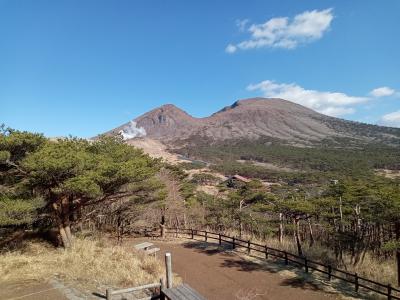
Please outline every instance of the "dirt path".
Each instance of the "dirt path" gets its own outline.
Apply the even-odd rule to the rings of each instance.
[[[28,282],[8,283],[0,283],[0,299],[9,300],[46,300],[53,300],[57,299],[62,300],[69,300],[65,296],[63,292],[59,291],[59,289],[48,283],[40,283],[32,281],[26,281]]]
[[[282,266],[272,262],[268,266],[253,262],[232,251],[221,251],[216,245],[190,241],[178,242],[165,242],[157,241],[151,241],[161,249],[160,259],[162,260],[165,252],[171,252],[173,264],[173,271],[179,275],[185,283],[187,283],[208,299],[212,300],[223,299],[247,299],[289,300],[294,299],[298,300],[307,299],[313,300],[322,299],[340,299],[337,294],[330,293],[321,291],[319,286],[310,282],[292,272],[282,270]],[[129,241],[130,244],[141,241],[145,239],[139,239],[135,241]]]
[[[166,252],[172,252],[173,272],[178,274],[184,282],[190,285],[209,300],[223,300],[227,299],[248,300],[303,300],[307,299],[314,300],[326,299],[331,300],[344,299],[336,293],[330,293],[321,290],[321,282],[317,285],[314,280],[306,280],[303,271],[295,268],[290,270],[282,264],[272,261],[261,263],[256,259],[228,250],[221,249],[215,244],[205,243],[201,241],[186,240],[167,241],[150,240],[161,249],[158,256],[162,261]],[[57,282],[46,283],[24,282],[4,284],[0,282],[0,299],[14,300],[21,299],[37,300],[41,299],[48,300],[57,300],[100,299],[92,293],[85,295],[76,292],[73,287],[67,287]],[[150,239],[141,238],[137,239],[126,239],[123,244],[131,251],[134,244]]]

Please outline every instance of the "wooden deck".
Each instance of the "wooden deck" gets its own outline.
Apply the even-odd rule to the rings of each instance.
[[[188,285],[186,284],[182,284],[178,286],[173,288],[166,289],[162,289],[161,294],[171,300],[207,300],[196,291]]]

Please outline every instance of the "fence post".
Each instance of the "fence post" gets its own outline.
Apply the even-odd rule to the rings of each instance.
[[[331,265],[328,265],[328,280],[331,281],[332,275],[332,269]]]
[[[248,250],[247,253],[248,251],[248,255],[250,255],[251,251],[251,246],[250,248],[251,244],[250,240],[248,240],[248,248],[247,246]]]
[[[112,289],[106,289],[106,298],[107,300],[111,300],[112,296]]]
[[[207,231],[205,231],[205,240],[207,243]]]
[[[235,237],[232,237],[232,244],[234,250],[235,248]]]
[[[160,224],[160,230],[161,238],[164,239],[166,235],[166,231],[165,226],[166,225]]]
[[[162,291],[164,288],[164,282],[162,278],[160,278],[160,300],[165,300],[165,296]]]
[[[219,245],[223,244],[222,243],[221,239],[221,235],[219,232],[218,236],[219,240]]]
[[[283,252],[285,253],[285,264],[288,265],[288,257],[287,252]]]
[[[172,276],[172,269],[171,252],[170,254],[169,252],[165,254],[165,258],[166,274],[167,288],[172,288],[172,284],[173,280]]]
[[[191,229],[191,239],[194,239],[194,231],[195,230]]]
[[[359,284],[358,280],[359,282],[358,275],[357,273],[354,274],[355,280],[354,284],[355,282],[355,291],[358,292],[359,288]]]
[[[268,248],[266,244],[265,247],[265,258],[268,259]]]
[[[163,288],[164,290],[164,282],[163,278],[160,278],[160,292]]]
[[[304,257],[305,271],[307,274],[309,272],[308,265],[308,261],[306,257]]]
[[[392,288],[391,284],[388,284],[387,287],[388,293],[387,297],[388,295],[388,300],[391,300],[392,298]]]

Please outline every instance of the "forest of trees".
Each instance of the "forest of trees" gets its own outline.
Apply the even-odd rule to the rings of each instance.
[[[400,170],[400,153],[397,146],[391,146],[367,144],[354,145],[350,146],[343,141],[339,144],[334,144],[330,141],[311,147],[302,147],[285,144],[277,140],[260,139],[258,140],[241,140],[215,143],[199,140],[193,145],[189,143],[177,151],[186,157],[193,159],[201,159],[214,164],[215,169],[228,174],[234,171],[245,176],[261,178],[284,179],[292,179],[297,177],[301,180],[308,179],[314,181],[318,179],[325,180],[329,178],[340,176],[368,177],[377,169],[385,169]],[[253,161],[263,163],[270,163],[278,167],[291,168],[290,172],[281,172],[262,167],[241,165],[237,160]]]
[[[138,198],[143,192],[148,192],[151,180],[159,169],[159,161],[151,158],[140,150],[126,145],[121,139],[104,137],[92,142],[75,138],[68,138],[51,141],[39,134],[16,131],[3,126],[0,135],[0,225],[11,226],[33,224],[38,229],[44,229],[48,227],[57,227],[63,247],[70,248],[72,241],[72,234],[71,225],[77,224],[82,218],[82,213],[85,207],[97,204],[104,204],[124,199]]]
[[[355,270],[363,264],[367,256],[377,264],[383,261],[393,261],[392,268],[398,274],[390,279],[398,285],[400,280],[400,179],[391,179],[375,176],[364,179],[346,178],[329,182],[324,185],[310,185],[298,184],[294,185],[278,184],[269,188],[258,180],[253,180],[236,188],[230,188],[223,184],[219,184],[219,193],[214,195],[193,191],[192,180],[182,176],[179,178],[175,177],[175,190],[183,190],[179,199],[170,194],[171,201],[164,202],[167,222],[170,227],[193,228],[206,228],[216,232],[229,232],[252,239],[265,240],[275,239],[281,246],[288,241],[294,245],[298,255],[312,255],[317,259],[347,269]],[[169,176],[173,177],[177,174],[168,170]]]
[[[295,154],[287,150],[294,164],[298,159],[296,168],[305,169],[292,177],[277,174],[275,185],[269,186],[256,179],[249,181],[238,187],[229,187],[211,173],[188,175],[182,166],[172,165],[150,157],[139,150],[126,144],[119,138],[102,137],[94,141],[72,138],[66,138],[52,141],[39,134],[18,131],[2,127],[0,134],[0,228],[29,228],[42,231],[57,228],[62,245],[68,248],[73,242],[73,234],[83,228],[94,228],[117,234],[119,238],[142,227],[157,226],[162,222],[171,227],[194,228],[206,228],[220,232],[229,232],[254,239],[264,240],[274,239],[283,246],[289,241],[300,255],[309,255],[323,249],[318,259],[332,259],[332,264],[345,268],[358,267],[368,256],[376,261],[393,261],[392,268],[400,270],[400,180],[381,177],[367,170],[360,176],[343,171],[344,160],[355,160],[361,156],[343,157],[327,153],[325,166],[334,165],[336,160],[340,161],[338,171],[321,178],[316,171],[308,167],[321,164],[299,162],[306,156],[310,156],[318,150],[302,149]],[[382,152],[382,156],[369,164],[383,163],[392,165],[398,154]],[[219,193],[209,194],[197,188],[203,185],[214,185]],[[258,152],[269,151],[276,154],[272,158],[279,162],[276,147]],[[323,162],[324,156],[320,151],[314,160]],[[251,171],[254,166],[237,163]],[[249,177],[259,178],[259,169]],[[398,274],[392,281],[399,284],[400,278]],[[314,174],[316,178],[305,176],[309,173]],[[257,149],[247,155],[255,155]]]

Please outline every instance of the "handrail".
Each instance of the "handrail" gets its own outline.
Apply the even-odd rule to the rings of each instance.
[[[361,277],[356,273],[353,274],[316,261],[310,260],[306,258],[283,250],[272,248],[265,245],[254,243],[249,240],[247,241],[220,233],[210,232],[204,230],[172,228],[165,228],[172,231],[169,233],[182,233],[190,235],[193,239],[195,236],[204,237],[206,242],[211,239],[230,244],[236,249],[236,246],[243,248],[247,248],[248,254],[251,250],[266,254],[265,255],[267,259],[269,255],[286,260],[285,261],[285,265],[291,262],[304,267],[306,272],[307,272],[311,269],[324,274],[328,275],[328,281],[332,278],[336,278],[355,285],[356,292],[358,292],[360,286],[361,287],[370,291],[375,292],[388,297],[389,300],[400,300],[400,289],[393,287],[389,284],[380,283],[367,278]],[[360,282],[363,281],[385,289],[387,291],[380,290]],[[351,279],[334,274],[339,273],[352,277]],[[317,267],[322,267],[329,270],[322,270]],[[253,247],[261,247],[263,250],[255,248]],[[289,258],[290,256],[298,260],[296,260]],[[394,295],[393,293],[398,293],[398,295]],[[203,234],[197,234],[199,233],[205,233]],[[315,266],[309,265],[314,264]],[[211,235],[216,235],[216,237]]]
[[[157,288],[161,288],[162,285],[160,281],[159,283],[154,283],[130,288],[115,290],[110,289],[106,289],[106,298],[107,300],[111,300],[111,299],[113,295],[117,295],[125,293],[129,293],[146,289]]]

